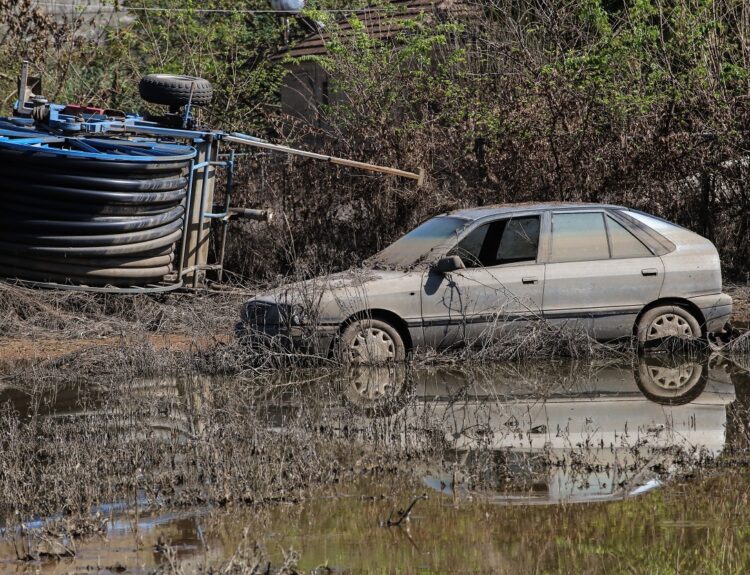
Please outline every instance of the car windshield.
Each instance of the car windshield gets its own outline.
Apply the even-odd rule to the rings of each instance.
[[[400,268],[413,266],[419,263],[433,250],[455,236],[457,232],[465,226],[470,221],[463,218],[448,216],[441,216],[428,220],[393,243],[371,258],[368,262],[372,267],[395,267]]]

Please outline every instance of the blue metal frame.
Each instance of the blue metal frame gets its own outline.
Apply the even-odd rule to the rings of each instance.
[[[47,154],[64,157],[84,159],[97,159],[122,162],[145,163],[156,161],[162,161],[166,158],[173,157],[175,161],[182,161],[195,157],[196,151],[194,147],[179,144],[148,140],[135,141],[48,134],[36,130],[18,129],[12,121],[0,120],[0,148],[10,149],[25,152]],[[202,137],[194,133],[193,141],[200,141]]]

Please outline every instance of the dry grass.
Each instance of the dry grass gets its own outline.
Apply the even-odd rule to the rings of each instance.
[[[581,325],[557,326],[541,319],[529,322],[526,326],[516,329],[507,329],[500,316],[480,337],[466,345],[438,352],[431,350],[423,350],[414,357],[419,364],[441,364],[470,363],[475,364],[517,361],[568,359],[619,358],[631,355],[635,351],[634,342],[629,340],[615,343],[605,343],[594,340]]]
[[[38,337],[66,339],[80,339],[130,335],[167,333],[193,335],[226,334],[237,320],[240,305],[250,296],[248,291],[174,293],[147,295],[98,294],[94,293],[35,289],[0,281],[0,337],[31,338]]]
[[[280,564],[274,564],[264,546],[251,539],[248,528],[246,528],[239,544],[227,560],[212,561],[205,558],[197,567],[193,566],[190,571],[186,571],[174,548],[167,544],[157,550],[164,560],[161,566],[152,572],[152,575],[183,575],[196,572],[208,575],[216,574],[229,575],[304,575],[305,572],[296,568],[300,558],[298,553],[292,549],[282,550],[283,560]]]
[[[69,383],[50,377],[31,377],[13,389],[4,388],[0,408],[0,490],[4,495],[0,504],[0,522],[11,526],[35,517],[89,518],[89,511],[106,502],[122,502],[131,506],[258,505],[270,502],[299,500],[313,486],[344,481],[360,475],[391,470],[419,456],[419,451],[378,442],[366,444],[345,434],[333,434],[333,429],[345,429],[353,408],[342,407],[340,388],[324,374],[300,372],[293,380],[271,377],[246,379],[196,376],[135,378],[88,373],[88,383]]]

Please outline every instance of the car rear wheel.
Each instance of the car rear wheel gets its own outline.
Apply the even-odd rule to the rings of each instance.
[[[702,393],[707,383],[706,371],[708,367],[699,360],[676,356],[670,354],[665,356],[651,356],[644,360],[640,361],[636,373],[636,381],[642,393],[652,401],[665,405],[683,405],[692,401]]]
[[[400,411],[409,396],[409,386],[410,382],[406,364],[391,364],[390,365],[368,366],[360,365],[352,366],[341,380],[344,391],[343,395],[350,407],[370,417],[390,416]]]
[[[701,338],[702,331],[698,320],[687,310],[678,306],[658,306],[645,312],[638,323],[638,340],[641,345],[664,340],[668,338],[691,339]]]
[[[341,336],[340,345],[340,358],[343,363],[356,365],[375,364],[403,361],[406,355],[405,345],[402,337],[393,326],[381,320],[365,318],[351,323],[345,328]]]

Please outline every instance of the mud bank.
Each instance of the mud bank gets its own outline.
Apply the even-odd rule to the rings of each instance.
[[[184,294],[171,294],[160,296],[120,296],[51,292],[0,284],[0,310],[3,319],[0,323],[0,366],[5,369],[42,363],[69,355],[81,354],[97,348],[103,348],[92,353],[99,356],[108,351],[116,353],[118,349],[149,345],[159,353],[206,354],[233,343],[233,327],[238,320],[240,307],[250,296],[251,290],[237,290],[230,292]],[[744,329],[750,328],[750,286],[730,285],[725,289],[734,299],[733,324]]]

